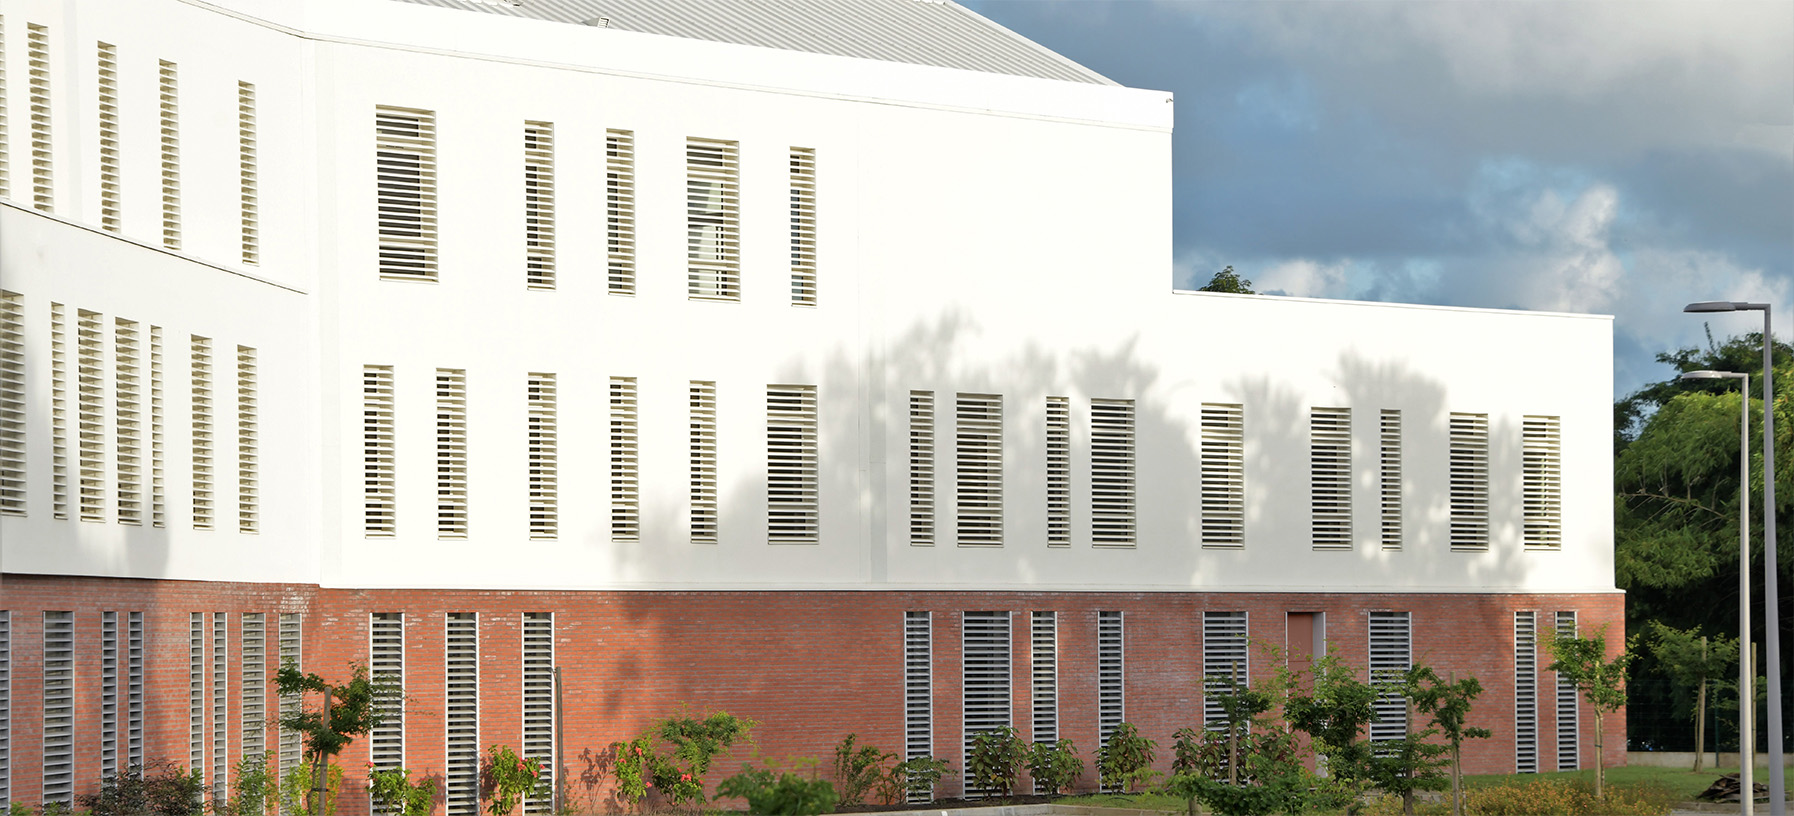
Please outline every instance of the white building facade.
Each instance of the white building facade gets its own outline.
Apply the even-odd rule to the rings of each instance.
[[[1123,719],[1157,740],[1201,721],[1204,674],[1271,671],[1265,643],[1298,658],[1331,649],[1365,672],[1421,662],[1483,679],[1478,715],[1498,732],[1469,756],[1476,771],[1576,768],[1583,719],[1534,646],[1542,627],[1624,627],[1612,569],[1609,318],[1170,291],[1171,95],[1118,86],[955,5],[917,0],[828,0],[739,19],[715,3],[438,0],[0,0],[0,802],[69,801],[121,767],[162,759],[197,768],[221,791],[243,755],[296,763],[268,677],[283,657],[337,680],[358,660],[404,683],[409,701],[343,758],[442,776],[444,813],[477,813],[477,751],[501,743],[544,758],[579,801],[602,801],[579,761],[687,704],[756,718],[767,755],[823,756],[849,731],[887,750],[962,760],[967,735],[1000,724],[1093,749]]]

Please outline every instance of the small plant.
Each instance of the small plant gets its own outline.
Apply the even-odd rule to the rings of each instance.
[[[268,758],[265,754],[244,755],[233,767],[231,782],[231,796],[226,809],[235,816],[262,816],[278,804],[278,789],[274,777],[269,773]]]
[[[907,759],[892,768],[889,775],[890,785],[885,789],[887,804],[895,804],[898,799],[913,795],[932,801],[935,788],[943,777],[952,769],[946,760],[924,755]]]
[[[1151,766],[1155,758],[1156,742],[1142,737],[1131,723],[1123,722],[1118,724],[1105,744],[1099,764],[1102,788],[1128,790],[1137,785],[1149,786],[1156,775]]]
[[[973,786],[983,791],[985,796],[996,795],[1005,799],[1012,794],[1028,754],[1028,746],[1019,737],[1013,727],[1005,726],[975,734],[972,746],[966,757],[967,770],[971,774]]]
[[[157,763],[148,768],[133,766],[103,779],[99,792],[78,797],[78,804],[96,816],[192,816],[203,811],[207,787],[199,770],[184,771],[169,763]],[[21,802],[13,802],[11,811],[16,815]],[[28,806],[24,813],[32,814]]]
[[[615,756],[612,769],[617,781],[616,792],[634,809],[653,786],[654,762],[657,758],[651,737],[643,736],[630,741],[613,743],[610,747]]]
[[[302,763],[281,776],[279,787],[279,802],[283,813],[298,811],[308,814],[314,813],[312,800],[316,796],[312,764]],[[343,774],[340,766],[331,763],[327,771],[325,799],[322,804],[324,816],[334,816],[336,798],[340,790]]]
[[[409,780],[409,771],[404,768],[382,770],[373,768],[370,762],[370,796],[386,812],[403,816],[431,816],[437,786],[434,781],[426,778],[414,783]]]
[[[532,757],[521,757],[508,746],[492,745],[487,750],[482,770],[482,792],[489,800],[486,811],[494,816],[508,816],[525,796],[536,796],[540,786],[541,765],[539,759]]]
[[[1070,739],[1062,739],[1054,743],[1040,743],[1032,746],[1028,751],[1026,763],[1028,771],[1036,785],[1037,789],[1049,794],[1060,794],[1068,792],[1082,775],[1085,768],[1083,761],[1078,756],[1075,744]]]
[[[896,754],[881,751],[875,747],[868,745],[855,748],[856,734],[849,733],[835,749],[834,775],[837,784],[838,804],[842,806],[855,806],[863,804],[864,795],[889,775],[884,763],[896,758]]]
[[[789,770],[776,774],[772,769],[758,769],[748,764],[736,775],[722,782],[718,788],[718,796],[742,798],[748,801],[750,814],[757,816],[813,816],[834,811],[838,798],[833,787],[825,780],[804,777]]]

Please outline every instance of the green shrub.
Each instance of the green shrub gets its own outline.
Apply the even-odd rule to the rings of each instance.
[[[1074,786],[1085,770],[1084,762],[1078,757],[1075,744],[1070,739],[1062,739],[1052,744],[1043,743],[1032,746],[1027,753],[1027,768],[1038,788],[1049,794],[1065,793]]]
[[[769,769],[759,769],[747,764],[738,774],[723,781],[718,788],[718,795],[746,799],[749,805],[749,813],[758,816],[813,816],[833,812],[837,802],[836,791],[826,780],[804,778],[798,774],[787,771],[776,775]]]
[[[148,767],[133,766],[103,779],[99,792],[78,797],[78,803],[95,816],[189,816],[204,812],[207,788],[199,771],[184,771],[165,761]]]
[[[414,783],[409,780],[409,771],[403,767],[395,769],[371,771],[369,792],[372,799],[388,812],[405,816],[428,816],[432,813],[436,787],[435,781],[426,778]]]
[[[946,760],[928,756],[920,756],[900,762],[890,770],[889,785],[880,788],[888,804],[894,804],[908,794],[923,796],[932,801],[934,791],[939,782],[952,768]]]
[[[1156,742],[1142,737],[1131,723],[1123,722],[1118,724],[1105,744],[1099,764],[1102,788],[1129,790],[1136,786],[1150,786],[1156,774],[1151,768],[1155,755]]]
[[[986,792],[987,796],[993,794],[1005,798],[1012,794],[1028,754],[1028,745],[1019,738],[1014,727],[1005,726],[975,734],[972,746],[966,757],[967,770],[971,774],[973,786]]]
[[[840,806],[855,806],[863,804],[864,795],[888,777],[888,771],[883,764],[896,758],[896,754],[884,752],[870,745],[855,747],[856,734],[849,733],[835,749],[835,765],[834,770]]]

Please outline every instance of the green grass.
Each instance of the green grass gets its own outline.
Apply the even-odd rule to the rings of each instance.
[[[1160,793],[1135,793],[1133,794],[1095,794],[1066,797],[1055,801],[1055,804],[1063,805],[1161,811],[1186,811],[1186,803],[1184,799]]]

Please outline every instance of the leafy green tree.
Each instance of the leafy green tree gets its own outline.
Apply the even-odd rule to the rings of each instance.
[[[1252,281],[1241,278],[1234,270],[1230,264],[1219,272],[1215,274],[1209,283],[1201,287],[1197,291],[1246,294],[1255,294],[1251,287]]]
[[[1403,678],[1404,694],[1418,712],[1431,715],[1431,724],[1445,739],[1450,752],[1452,816],[1458,816],[1462,811],[1462,745],[1466,740],[1492,737],[1490,729],[1467,725],[1473,700],[1483,691],[1480,682],[1474,677],[1441,679],[1432,668],[1422,665],[1414,665]]]
[[[973,738],[973,744],[966,757],[967,770],[972,776],[973,786],[983,791],[985,796],[995,795],[1007,799],[1012,793],[1027,759],[1028,745],[1019,737],[1014,727],[1005,726],[976,733]]]
[[[356,737],[366,734],[382,723],[382,714],[374,704],[376,699],[402,695],[402,691],[397,685],[371,679],[364,664],[353,664],[350,682],[333,686],[317,674],[300,672],[294,662],[290,660],[283,664],[276,676],[278,694],[300,696],[309,693],[324,694],[324,704],[315,709],[302,705],[298,712],[279,718],[280,727],[301,733],[308,761],[316,765],[313,779],[326,779],[329,760],[340,753]],[[326,804],[317,796],[311,804],[314,813]]]
[[[1650,621],[1648,631],[1650,638],[1647,642],[1649,653],[1655,657],[1660,668],[1671,677],[1672,683],[1684,690],[1697,688],[1694,711],[1696,728],[1694,771],[1701,771],[1703,761],[1705,711],[1709,688],[1715,691],[1729,687],[1735,690],[1737,684],[1733,678],[1738,666],[1739,648],[1737,640],[1720,635],[1712,638],[1702,635],[1695,629],[1684,630],[1668,626],[1659,621]]]
[[[1579,691],[1590,704],[1594,717],[1594,738],[1596,759],[1595,792],[1597,799],[1604,798],[1604,715],[1616,711],[1626,703],[1626,668],[1634,660],[1633,643],[1623,643],[1619,654],[1611,660],[1606,659],[1607,649],[1604,625],[1591,636],[1561,635],[1551,628],[1546,630],[1544,641],[1554,660],[1546,669],[1556,673],[1560,682],[1566,682]]]

